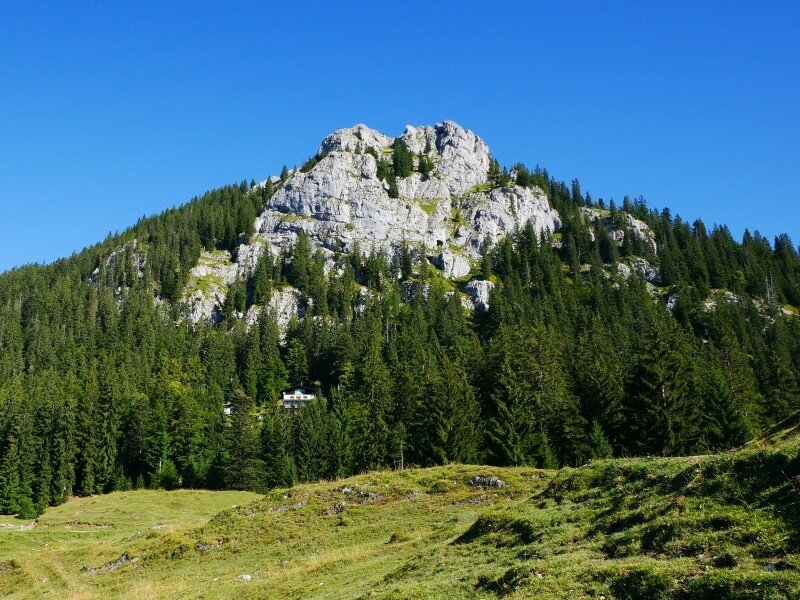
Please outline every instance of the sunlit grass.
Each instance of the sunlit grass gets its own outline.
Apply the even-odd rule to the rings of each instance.
[[[704,457],[599,460],[581,468],[557,471],[456,465],[435,468],[370,473],[340,481],[303,485],[262,496],[237,492],[129,492],[76,500],[47,512],[32,531],[0,531],[0,552],[7,564],[0,578],[0,595],[15,597],[57,596],[83,598],[131,597],[174,598],[459,598],[509,596],[515,598],[795,598],[800,592],[796,479],[800,474],[797,437],[791,436],[774,445],[755,444],[738,453]],[[468,480],[475,475],[497,476],[507,484],[503,487],[473,487]],[[112,571],[105,566],[125,555],[134,560]]]

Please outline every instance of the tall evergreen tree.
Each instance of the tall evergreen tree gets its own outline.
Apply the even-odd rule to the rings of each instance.
[[[263,490],[266,477],[265,461],[262,457],[260,438],[260,430],[258,417],[255,413],[255,403],[239,388],[234,391],[230,401],[231,407],[230,423],[227,431],[223,464],[224,480],[227,488],[257,491]]]

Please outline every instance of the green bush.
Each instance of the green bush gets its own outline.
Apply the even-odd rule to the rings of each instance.
[[[17,514],[17,518],[22,519],[33,519],[39,516],[41,513],[37,511],[33,502],[28,496],[23,496],[19,502],[19,509]]]

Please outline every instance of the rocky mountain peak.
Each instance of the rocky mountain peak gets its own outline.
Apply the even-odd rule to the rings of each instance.
[[[361,124],[333,132],[324,139],[314,160],[294,171],[266,203],[255,224],[255,232],[249,241],[238,248],[236,263],[224,267],[242,278],[251,272],[267,246],[277,255],[294,243],[301,232],[306,233],[314,246],[323,252],[329,269],[339,269],[340,252],[349,252],[357,243],[365,252],[375,248],[394,260],[403,246],[407,246],[417,262],[424,257],[441,270],[444,277],[455,279],[467,276],[478,262],[483,244],[490,246],[529,223],[539,235],[560,229],[560,219],[542,190],[510,184],[501,186],[489,181],[491,155],[485,142],[473,132],[452,121],[444,121],[433,126],[409,126],[395,139]],[[392,169],[393,147],[397,140],[410,151],[412,165],[410,171],[398,172]],[[198,315],[206,315],[220,297],[205,303]]]
[[[449,185],[452,193],[460,193],[467,190],[472,186],[484,183],[487,179],[491,158],[488,146],[479,136],[452,121],[446,121],[435,126],[436,140],[436,148],[441,158],[442,163],[449,166],[448,172],[458,176]]]
[[[529,225],[537,237],[549,235],[561,229],[561,217],[552,207],[545,192],[534,185],[517,185],[514,171],[508,177],[490,176],[492,160],[487,144],[473,132],[450,120],[431,126],[406,126],[402,134],[393,138],[361,124],[335,131],[322,140],[318,153],[302,167],[270,182],[279,186],[266,201],[254,224],[254,233],[233,252],[203,252],[182,293],[187,316],[193,322],[216,320],[232,283],[249,278],[268,247],[274,257],[291,248],[301,234],[307,235],[314,251],[322,254],[327,272],[341,272],[351,251],[358,245],[363,253],[381,252],[399,269],[401,251],[417,266],[425,260],[440,270],[441,277],[456,281],[463,305],[486,312],[493,283],[477,278],[483,247],[490,248],[506,237]],[[655,237],[645,223],[627,214],[612,219],[610,212],[599,208],[583,208],[590,237],[598,226],[604,227],[611,238],[621,246],[628,231],[654,256],[657,252]],[[261,310],[271,310],[283,329],[293,317],[299,317],[302,309],[295,289],[274,290],[272,298],[262,306],[251,306],[248,313],[239,316],[251,324]],[[608,274],[625,278],[636,272],[655,285],[661,279],[658,269],[640,256],[616,265]],[[550,243],[559,248],[562,240],[554,235]],[[406,290],[413,295],[416,288]]]
[[[477,135],[452,121],[445,121],[434,126],[406,127],[401,137],[392,138],[362,125],[336,131],[323,140],[317,161],[308,168],[295,171],[267,203],[256,224],[255,241],[270,244],[277,251],[291,244],[302,230],[330,256],[337,250],[348,250],[357,242],[364,248],[378,248],[392,256],[403,243],[430,254],[448,277],[460,277],[468,273],[485,240],[492,244],[530,221],[538,233],[551,232],[559,227],[558,216],[540,190],[513,186],[499,188],[489,185],[488,176],[491,159],[488,147]],[[379,163],[391,163],[393,142],[397,139],[413,154],[414,167],[411,172],[396,178],[397,193],[393,193]],[[425,173],[419,167],[420,154],[432,160],[432,169]]]
[[[352,127],[336,130],[324,139],[319,148],[319,154],[326,154],[337,151],[341,151],[354,152],[363,151],[370,147],[380,150],[391,145],[394,139],[385,135],[362,124],[358,124]]]
[[[491,158],[488,146],[479,136],[453,121],[447,120],[433,126],[415,126],[407,125],[402,135],[392,138],[363,124],[335,131],[324,139],[318,151],[318,156],[339,152],[363,154],[371,149],[385,154],[397,139],[415,155],[423,154],[432,159],[434,166],[434,179],[444,184],[431,189],[419,190],[419,179],[411,175],[411,184],[406,186],[404,195],[413,195],[420,191],[423,197],[432,197],[443,193],[446,187],[448,194],[459,194],[486,181]]]

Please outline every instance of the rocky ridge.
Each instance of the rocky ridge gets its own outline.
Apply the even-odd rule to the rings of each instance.
[[[560,229],[560,220],[543,190],[510,184],[501,188],[490,184],[489,175],[492,160],[488,145],[476,134],[449,120],[433,126],[408,127],[395,139],[361,124],[335,131],[323,140],[310,168],[295,169],[263,207],[254,224],[255,234],[237,249],[235,258],[205,254],[193,272],[183,298],[187,316],[193,323],[216,320],[230,283],[251,273],[267,247],[276,255],[294,243],[303,231],[326,258],[326,270],[339,270],[341,256],[359,246],[363,251],[378,250],[394,261],[404,246],[409,248],[416,263],[426,257],[447,279],[466,279],[479,259],[484,245],[490,247],[530,223],[537,235],[550,234]],[[397,198],[391,196],[389,183],[379,176],[379,160],[391,158],[392,146],[398,139],[414,155],[414,171],[406,177],[397,177]],[[301,309],[294,289],[276,291],[270,308],[279,314],[282,326]],[[491,282],[473,281],[464,286],[463,302],[479,312],[487,311]],[[655,249],[655,243],[647,226],[631,217],[627,226]],[[635,264],[625,275],[636,270],[655,282],[658,273],[649,265]],[[434,168],[425,176],[418,171],[419,156],[424,156]],[[249,322],[254,321],[262,306],[243,316]],[[587,211],[589,220],[602,218],[597,214]],[[621,231],[609,231],[621,243]]]
[[[328,269],[337,269],[337,254],[351,251],[357,243],[363,250],[377,249],[394,260],[403,244],[408,246],[418,262],[424,255],[451,280],[466,277],[479,257],[483,244],[492,245],[530,222],[538,235],[552,233],[560,228],[559,215],[550,206],[543,191],[511,185],[501,188],[490,188],[487,181],[492,159],[487,144],[476,134],[449,120],[434,126],[408,127],[398,139],[416,156],[425,155],[434,165],[427,177],[416,171],[397,180],[398,198],[390,197],[388,183],[379,177],[376,157],[389,157],[394,139],[361,124],[334,132],[323,140],[317,154],[320,158],[307,173],[296,169],[266,204],[255,222],[255,234],[237,249],[237,263],[223,257],[210,264],[207,254],[192,272],[192,280],[205,285],[189,284],[183,299],[191,322],[213,321],[224,299],[227,285],[251,272],[267,246],[276,254],[296,241],[301,232],[307,233],[313,244],[324,252]],[[485,310],[487,298],[480,300],[481,310]]]
[[[488,147],[477,135],[448,120],[434,127],[407,127],[400,139],[414,154],[425,153],[433,162],[435,169],[426,177],[416,172],[397,181],[399,198],[390,198],[388,183],[378,177],[378,162],[367,150],[372,149],[380,156],[389,155],[393,139],[361,125],[335,132],[322,141],[318,155],[325,155],[309,172],[296,171],[267,203],[257,220],[254,241],[270,245],[275,252],[294,242],[302,230],[332,259],[337,251],[349,252],[357,242],[363,249],[376,248],[394,257],[403,243],[427,252],[446,277],[457,278],[467,275],[485,240],[492,245],[530,220],[538,234],[559,229],[558,215],[549,205],[544,192],[514,186],[490,190],[486,189],[491,158]],[[246,248],[244,254],[251,260],[259,251]]]

